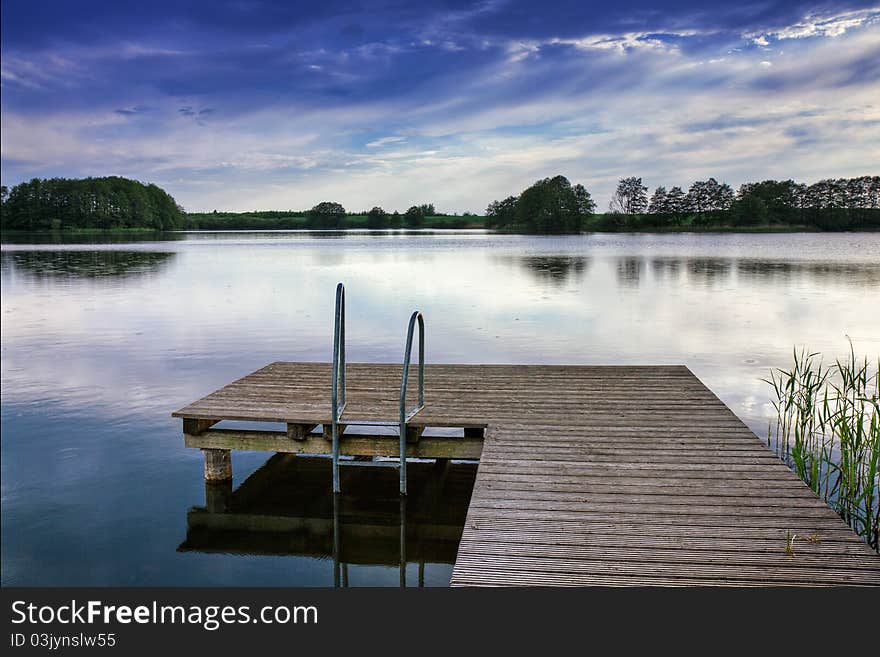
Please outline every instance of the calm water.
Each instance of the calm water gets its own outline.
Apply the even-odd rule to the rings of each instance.
[[[177,235],[175,240],[101,244],[2,245],[2,584],[7,585],[333,585],[336,575],[326,535],[307,540],[295,530],[298,516],[332,519],[332,502],[325,496],[321,461],[301,477],[290,462],[267,461],[267,454],[234,454],[234,469],[236,493],[221,492],[221,505],[232,503],[238,512],[289,516],[288,532],[242,532],[234,525],[209,531],[199,524],[206,502],[201,453],[183,448],[180,425],[169,412],[273,360],[330,360],[333,293],[338,280],[347,282],[349,361],[400,361],[407,314],[418,307],[426,316],[428,362],[686,364],[759,435],[765,435],[769,413],[767,385],[760,381],[772,367],[787,366],[795,344],[833,355],[844,354],[849,336],[860,354],[880,355],[880,234],[680,235],[599,235],[559,238],[497,236],[474,232],[408,235],[353,233],[257,233]],[[394,496],[394,477],[370,477],[342,507],[342,524],[370,519],[386,527],[385,543],[370,545],[342,531],[346,583],[354,585],[447,584],[451,570],[448,545],[425,546],[400,573],[397,535],[401,514]],[[454,526],[467,502],[466,470],[430,500],[402,514],[411,527],[422,523]]]

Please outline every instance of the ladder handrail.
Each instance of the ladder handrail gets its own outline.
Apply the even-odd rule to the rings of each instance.
[[[404,357],[400,392],[399,409],[400,459],[400,494],[405,495],[407,490],[406,479],[406,462],[407,424],[410,419],[424,408],[424,320],[420,311],[414,311],[410,318],[407,335]],[[418,373],[418,404],[411,410],[407,412],[406,401],[413,338],[416,321],[418,321],[419,332]]]
[[[410,317],[407,334],[403,365],[399,400],[400,476],[400,494],[405,496],[407,491],[406,468],[407,437],[407,423],[424,408],[424,320],[420,311],[414,311]],[[339,470],[340,442],[340,426],[346,403],[345,372],[346,368],[345,345],[345,286],[340,282],[336,289],[333,356],[331,379],[332,480],[334,493],[341,493]],[[418,370],[418,401],[416,406],[408,410],[406,405],[413,341],[416,323],[419,329]]]
[[[332,468],[333,490],[334,494],[340,492],[339,467],[339,421],[344,411],[346,403],[345,380],[345,288],[341,282],[337,285],[336,296],[332,374],[331,411],[332,446]]]

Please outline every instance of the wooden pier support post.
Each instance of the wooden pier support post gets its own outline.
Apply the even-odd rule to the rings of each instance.
[[[223,513],[227,512],[232,493],[232,478],[221,481],[205,481],[205,504],[206,508],[209,513]]]
[[[303,441],[307,439],[309,435],[318,425],[316,424],[301,424],[287,423],[287,435],[289,439]]]
[[[232,479],[232,471],[231,454],[230,450],[206,448],[202,450],[205,457],[205,465],[204,474],[206,482],[220,482],[227,481]]]
[[[332,427],[331,423],[327,423],[322,426],[322,436],[324,440],[331,441],[332,439]],[[347,425],[342,424],[338,424],[337,427],[340,439],[345,432]]]

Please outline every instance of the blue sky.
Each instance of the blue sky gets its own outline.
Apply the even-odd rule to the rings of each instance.
[[[2,179],[7,186],[37,176],[123,175],[161,184],[188,210],[300,209],[334,199],[353,211],[378,205],[403,211],[412,203],[433,202],[440,210],[481,212],[491,200],[516,193],[538,178],[559,174],[586,185],[604,209],[618,177],[638,175],[649,185],[683,185],[713,176],[733,184],[773,177],[804,180],[878,173],[880,158],[880,2],[752,2],[717,9],[698,1],[531,2],[496,0],[481,2],[273,2],[256,0],[55,2],[11,0],[2,4]]]

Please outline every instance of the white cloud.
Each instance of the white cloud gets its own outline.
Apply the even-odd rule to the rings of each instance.
[[[514,63],[522,61],[533,55],[539,53],[540,49],[540,42],[524,40],[520,40],[507,44],[506,49],[508,54],[507,63]]]
[[[317,166],[317,160],[312,157],[301,155],[292,155],[280,153],[252,152],[246,152],[236,157],[219,162],[218,166],[240,170],[267,171],[290,167],[301,169],[310,169]]]
[[[184,50],[156,47],[133,42],[123,42],[116,47],[120,56],[128,58],[163,56],[167,57],[180,56],[191,54]]]
[[[366,147],[371,148],[376,148],[392,144],[406,141],[406,137],[396,136],[388,136],[371,141],[366,144]]]
[[[797,23],[777,29],[764,32],[756,32],[743,35],[762,47],[768,45],[768,37],[778,40],[797,39],[812,37],[838,37],[844,35],[847,31],[876,24],[880,19],[880,6],[861,10],[855,10],[829,15],[809,14]]]
[[[565,39],[557,38],[551,39],[546,43],[555,44],[570,45],[580,50],[614,50],[622,52],[633,49],[645,49],[667,51],[678,51],[678,45],[669,39],[675,39],[696,36],[700,32],[692,30],[684,31],[659,33],[645,32],[633,32],[616,35],[606,34],[589,36],[577,39]]]

